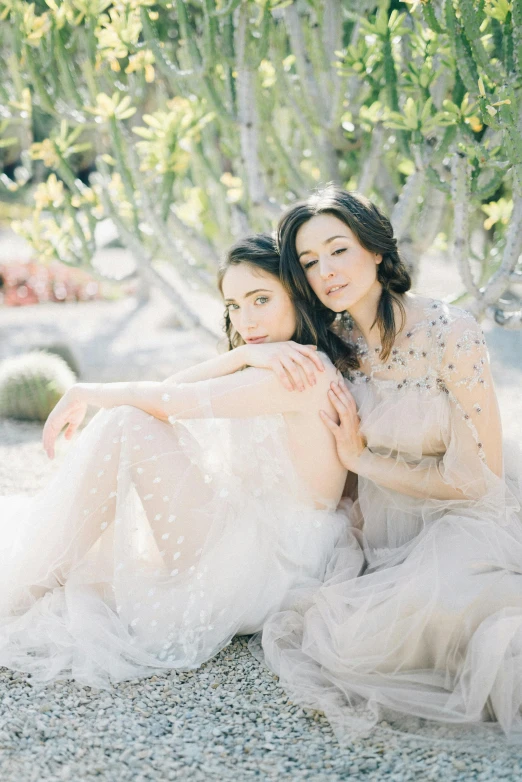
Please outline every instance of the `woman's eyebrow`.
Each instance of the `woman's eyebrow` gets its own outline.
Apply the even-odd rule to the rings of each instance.
[[[326,245],[338,238],[349,239],[349,237],[344,235],[336,235],[329,238],[322,243]],[[298,257],[299,261],[303,255],[310,253],[314,251],[309,250],[305,250],[300,253]]]
[[[244,298],[247,298],[257,293],[262,292],[273,292],[269,289],[256,289],[254,290],[249,292],[244,295]],[[224,302],[234,302],[235,300],[230,298],[226,298]]]

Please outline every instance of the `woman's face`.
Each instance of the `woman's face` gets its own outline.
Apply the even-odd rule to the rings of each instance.
[[[225,273],[222,283],[222,291],[225,303],[229,313],[232,325],[246,343],[251,344],[266,342],[277,342],[291,340],[296,330],[296,317],[294,305],[279,279],[257,267],[245,262],[230,266]]]
[[[345,223],[331,214],[317,214],[299,228],[296,235],[296,251],[309,283],[315,294],[325,306],[336,312],[355,310],[374,288],[380,287],[377,277],[377,267],[383,257],[366,250]]]

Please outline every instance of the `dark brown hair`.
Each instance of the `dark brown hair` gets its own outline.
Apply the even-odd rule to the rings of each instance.
[[[380,358],[385,361],[390,354],[396,335],[404,326],[405,312],[400,296],[411,288],[411,278],[398,253],[397,244],[390,221],[375,204],[361,194],[347,191],[333,184],[329,184],[309,197],[306,201],[295,204],[284,213],[278,225],[278,240],[281,257],[281,277],[287,289],[295,291],[295,296],[303,298],[310,297],[316,298],[310,287],[296,251],[296,235],[299,228],[314,216],[320,214],[332,214],[346,224],[363,247],[370,252],[382,255],[382,261],[377,267],[377,278],[382,286],[375,322],[379,328],[382,348]],[[401,313],[401,326],[396,327],[393,305],[395,300]]]
[[[296,320],[296,329],[292,339],[301,344],[313,344],[326,353],[337,368],[342,372],[355,368],[357,364],[344,342],[329,329],[335,318],[335,314],[307,292],[305,297],[298,296],[295,289],[282,282],[295,308]],[[262,270],[280,280],[280,257],[276,240],[268,234],[256,234],[240,240],[229,250],[218,271],[218,287],[221,293],[223,281],[226,271],[232,266],[244,263]],[[233,327],[227,307],[224,314],[224,329],[230,350],[244,344],[242,338]]]

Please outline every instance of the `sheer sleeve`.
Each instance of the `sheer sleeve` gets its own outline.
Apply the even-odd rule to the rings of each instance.
[[[86,402],[103,407],[130,405],[141,409],[158,418],[172,422],[179,419],[224,418],[243,418],[284,413],[317,412],[321,409],[332,410],[327,395],[330,382],[340,375],[327,357],[323,356],[326,371],[318,373],[317,382],[314,386],[305,385],[305,391],[289,391],[283,387],[273,372],[265,369],[251,368],[225,376],[197,382],[167,386],[163,383],[146,381],[131,383],[84,384]]]
[[[426,497],[443,500],[463,500],[481,498],[491,490],[502,473],[502,437],[499,410],[491,376],[486,345],[481,329],[471,316],[463,312],[454,322],[438,345],[437,386],[449,399],[449,432],[446,436],[446,452],[440,455],[427,455],[410,463],[399,455],[395,458],[374,453],[368,448],[361,454],[358,473],[382,486],[415,497]]]

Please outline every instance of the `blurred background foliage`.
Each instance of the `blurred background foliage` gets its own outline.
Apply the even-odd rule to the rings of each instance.
[[[226,245],[247,231],[272,229],[284,207],[329,180],[371,196],[391,217],[402,253],[415,275],[421,256],[436,243],[458,266],[463,286],[453,298],[481,318],[488,315],[507,328],[522,328],[522,2],[511,0],[119,0],[0,0],[0,39],[3,56],[0,65],[0,195],[3,213],[16,218],[12,226],[30,242],[40,262],[58,261],[91,270],[102,224],[109,222],[136,262],[143,297],[151,285],[160,285],[172,300],[183,323],[197,324],[197,316],[177,287],[161,274],[158,261],[168,261],[182,280],[195,288],[215,293],[215,267]]]

